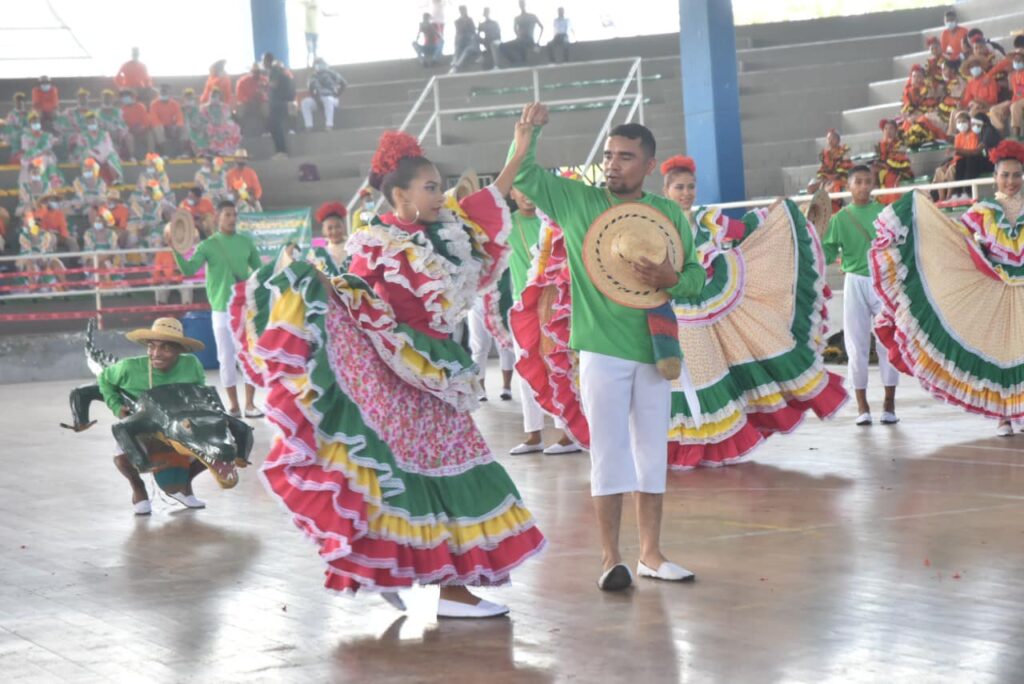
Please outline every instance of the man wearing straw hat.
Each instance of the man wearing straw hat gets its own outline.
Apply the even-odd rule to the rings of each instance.
[[[623,493],[635,492],[640,538],[640,556],[637,568],[641,576],[673,581],[692,579],[694,574],[665,558],[660,549],[660,531],[667,465],[667,440],[671,403],[670,374],[658,356],[660,340],[669,336],[678,348],[674,314],[654,325],[647,309],[663,306],[672,297],[696,296],[703,288],[706,273],[696,260],[688,221],[672,201],[643,192],[643,181],[656,168],[654,136],[638,123],[614,127],[605,143],[603,167],[607,185],[603,189],[551,174],[536,162],[536,145],[541,127],[549,120],[546,106],[533,102],[524,109],[521,120],[534,126],[534,136],[514,185],[562,228],[568,255],[572,293],[570,346],[579,352],[579,381],[582,407],[590,426],[591,483],[603,551],[603,572],[597,583],[602,590],[622,590],[632,585],[633,577],[618,551]],[[624,210],[631,214],[613,225],[608,216]],[[667,336],[658,327],[670,323]]]
[[[222,200],[217,207],[217,232],[199,244],[192,256],[186,260],[182,253],[188,249],[172,241],[178,267],[186,277],[194,275],[206,264],[206,294],[212,311],[211,315],[219,365],[220,379],[228,397],[228,414],[234,417],[240,417],[238,393],[237,350],[230,329],[227,309],[235,284],[244,280],[263,264],[252,238],[236,232],[237,214],[235,204],[229,200]],[[245,418],[257,418],[263,415],[254,405],[254,386],[245,383]]]
[[[124,359],[104,369],[98,377],[99,388],[105,402],[116,416],[123,418],[130,413],[123,403],[123,395],[135,398],[151,388],[163,385],[181,383],[205,385],[205,375],[201,363],[191,352],[203,350],[203,342],[184,336],[181,323],[175,318],[157,318],[150,328],[137,329],[125,334],[128,339],[147,347],[147,354]],[[120,449],[114,460],[115,465],[130,483],[133,491],[132,503],[135,515],[150,515],[151,505],[145,485],[138,471]],[[168,495],[189,508],[203,508],[206,504],[194,496],[191,485],[193,478],[207,468],[200,462],[194,459],[181,479],[185,482],[175,491],[168,491]]]

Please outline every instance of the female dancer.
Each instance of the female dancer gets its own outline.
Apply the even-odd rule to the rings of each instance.
[[[996,198],[977,201],[957,222],[947,218],[922,192],[909,193],[884,211],[876,222],[877,238],[869,254],[873,285],[882,300],[883,309],[876,321],[878,336],[889,350],[889,358],[897,369],[914,376],[935,396],[972,412],[1000,419],[996,434],[1009,437],[1013,433],[1011,421],[1024,417],[1024,342],[1017,325],[1024,310],[1024,290],[1016,286],[1024,284],[1024,144],[1004,140],[989,153],[995,168]]]
[[[378,590],[392,604],[402,606],[394,591],[416,583],[441,585],[439,617],[487,617],[507,613],[507,607],[479,599],[466,586],[505,584],[511,571],[542,548],[545,541],[508,475],[497,463],[468,413],[477,406],[479,387],[469,354],[451,338],[478,294],[493,289],[504,266],[509,216],[504,200],[529,144],[532,126],[516,126],[517,150],[493,185],[459,200],[442,193],[441,176],[410,135],[385,132],[372,162],[371,182],[396,210],[377,217],[348,239],[349,272],[328,279],[305,261],[290,264],[259,293],[253,279],[238,288],[230,310],[245,370],[256,382],[270,388],[267,417],[283,432],[261,469],[268,489],[289,509],[297,526],[316,542],[326,563],[326,587],[337,591]]]

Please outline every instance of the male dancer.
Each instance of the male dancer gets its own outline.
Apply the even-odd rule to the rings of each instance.
[[[174,256],[179,268],[185,276],[193,276],[206,263],[206,294],[211,308],[212,322],[218,357],[220,378],[228,397],[228,414],[235,417],[240,415],[237,387],[237,349],[230,330],[227,308],[236,283],[244,280],[255,270],[263,266],[252,238],[236,233],[237,214],[235,204],[229,200],[223,200],[218,204],[217,215],[218,232],[198,245],[192,257],[187,259],[176,252]],[[255,386],[245,383],[245,418],[255,418],[263,416],[254,403]]]
[[[639,123],[614,127],[605,143],[603,167],[607,185],[602,189],[551,174],[536,162],[536,143],[542,126],[549,120],[546,106],[532,102],[524,110],[521,121],[534,125],[534,135],[514,185],[562,227],[568,255],[572,290],[571,347],[579,352],[581,400],[591,428],[591,488],[600,529],[604,571],[597,583],[602,590],[623,590],[633,583],[632,573],[622,561],[619,545],[623,492],[635,492],[640,536],[638,575],[676,581],[694,578],[693,573],[667,560],[660,550],[660,532],[667,466],[667,434],[670,417],[671,387],[655,366],[646,312],[617,304],[600,292],[589,278],[582,257],[583,242],[590,225],[607,209],[623,202],[639,202],[655,207],[673,221],[684,245],[685,263],[678,273],[667,259],[658,265],[645,259],[634,268],[648,286],[663,289],[675,298],[697,295],[705,282],[705,272],[696,260],[690,227],[677,205],[665,198],[643,192],[643,181],[656,168],[656,143],[650,131]]]

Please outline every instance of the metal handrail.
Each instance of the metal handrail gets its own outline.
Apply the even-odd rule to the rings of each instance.
[[[603,144],[615,115],[622,104],[630,85],[640,72],[642,59],[638,57],[633,60],[632,65],[608,114],[586,159],[582,165],[584,169],[590,166],[599,149]],[[643,124],[642,87],[638,78],[637,85],[637,95],[626,119],[627,123],[632,120],[632,117],[639,106],[640,122]]]

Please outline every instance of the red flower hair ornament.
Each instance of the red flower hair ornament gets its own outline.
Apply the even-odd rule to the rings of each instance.
[[[382,177],[396,170],[400,161],[404,158],[413,157],[423,157],[423,151],[416,139],[409,134],[397,131],[385,131],[381,136],[377,149],[371,162],[371,171],[376,175]]]
[[[666,176],[673,172],[685,171],[695,175],[696,167],[695,162],[691,157],[680,155],[676,155],[665,160],[661,165],[660,170],[663,176]]]
[[[332,216],[336,216],[342,220],[346,218],[348,211],[343,203],[336,201],[329,201],[320,205],[315,214],[315,218],[317,222],[322,223],[328,218]]]
[[[1024,143],[1019,142],[1007,139],[1005,139],[989,152],[989,159],[993,164],[997,164],[1001,161],[1009,159],[1016,160],[1024,165]]]

